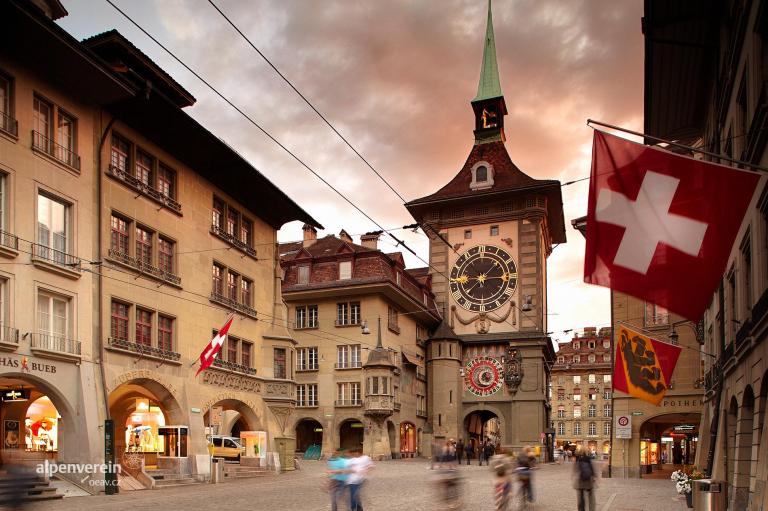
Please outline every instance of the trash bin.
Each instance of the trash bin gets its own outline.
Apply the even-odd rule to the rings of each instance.
[[[720,481],[708,479],[692,480],[692,496],[693,507],[695,511],[727,511],[726,486],[725,481]]]
[[[214,484],[222,482],[224,479],[224,460],[220,458],[213,458],[211,468],[211,483],[215,483]]]

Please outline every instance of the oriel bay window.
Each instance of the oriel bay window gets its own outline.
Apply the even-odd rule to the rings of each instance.
[[[169,315],[160,313],[154,310],[114,298],[111,302],[111,319],[109,345],[112,349],[137,353],[168,361],[176,361],[180,360],[180,354],[174,351],[174,335],[175,319]]]
[[[286,364],[286,348],[274,348],[274,378],[280,379],[284,379],[287,377]]]
[[[308,305],[306,306],[298,306],[295,311],[296,315],[295,324],[295,329],[312,328],[317,328],[318,324],[318,309],[317,305]]]
[[[253,221],[249,219],[237,209],[226,202],[224,199],[214,196],[213,199],[211,232],[247,254],[254,257],[256,256],[256,251],[253,245]]]
[[[336,326],[341,326],[356,325],[360,324],[360,302],[346,302],[344,303],[337,303],[337,313]]]
[[[341,345],[337,347],[337,358],[336,369],[342,369],[358,368],[362,367],[361,358],[361,345]]]
[[[337,395],[336,406],[357,406],[361,404],[360,387],[360,382],[346,382],[337,384]]]
[[[381,376],[368,377],[368,384],[367,395],[390,395],[389,384],[389,377]]]
[[[142,195],[176,212],[181,212],[181,206],[177,201],[177,172],[169,166],[161,162],[149,152],[138,148],[125,137],[113,131],[111,143],[109,172],[111,176],[119,180]]]
[[[306,348],[301,348],[297,349],[297,371],[314,371],[318,370],[318,347],[308,347]]]
[[[110,221],[110,246],[108,254],[110,258],[132,267],[151,277],[176,285],[181,285],[181,279],[176,275],[174,258],[175,250],[175,242],[168,237],[155,232],[148,228],[140,225],[133,227],[134,223],[130,218],[113,212]]]
[[[227,306],[250,317],[256,317],[257,311],[252,308],[253,298],[253,280],[247,278],[219,263],[213,261],[212,268],[212,289],[210,300]]]

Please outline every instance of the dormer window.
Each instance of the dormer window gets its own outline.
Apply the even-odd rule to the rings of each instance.
[[[472,181],[470,185],[470,189],[475,190],[480,190],[490,188],[494,185],[494,173],[493,166],[489,163],[485,161],[479,161],[471,168],[472,177]]]
[[[339,263],[339,279],[341,280],[352,279],[352,261],[344,261]]]

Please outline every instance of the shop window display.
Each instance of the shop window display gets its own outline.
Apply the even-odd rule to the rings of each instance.
[[[58,426],[60,417],[55,407],[51,401],[47,396],[43,396],[32,402],[27,410],[26,417],[24,421],[24,441],[26,450],[31,451],[39,451],[54,452],[58,451]]]
[[[162,452],[163,448],[163,439],[159,429],[165,426],[165,418],[162,412],[158,406],[151,404],[149,399],[138,398],[136,402],[134,411],[129,416],[125,425],[125,439],[126,451],[135,452]]]

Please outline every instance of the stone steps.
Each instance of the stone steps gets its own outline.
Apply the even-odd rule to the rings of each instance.
[[[64,495],[57,492],[56,488],[50,485],[50,483],[34,476],[22,476],[15,479],[3,479],[0,483],[0,506],[11,503],[11,499],[19,499],[24,502],[34,502],[46,500],[53,500],[62,499]]]
[[[254,477],[259,477],[269,475],[270,473],[266,468],[237,465],[228,465],[230,464],[224,466],[224,476],[228,479]]]

